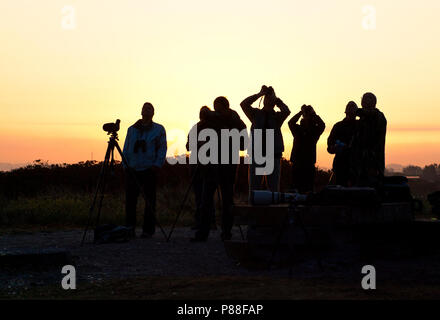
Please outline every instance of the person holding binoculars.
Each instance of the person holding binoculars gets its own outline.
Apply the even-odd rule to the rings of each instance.
[[[279,191],[279,186],[281,166],[281,157],[284,150],[284,144],[281,131],[281,127],[286,119],[290,115],[290,111],[288,107],[281,99],[277,97],[273,88],[269,86],[263,85],[259,93],[252,95],[241,102],[241,108],[252,124],[251,129],[251,153],[250,151],[251,162],[249,166],[249,197],[251,194],[252,190],[261,189],[264,185],[264,177],[269,190],[275,192]],[[259,165],[255,160],[255,130],[262,130],[262,147],[263,153],[266,149],[266,143],[273,143],[273,160],[274,166],[272,172],[262,176],[256,174],[256,169]],[[263,109],[252,107],[252,105],[256,101],[263,96]],[[266,136],[266,130],[273,130],[273,141],[267,141]],[[280,111],[275,111],[275,107],[278,107]]]
[[[294,138],[294,140],[291,154],[292,170],[292,183],[291,187],[301,193],[312,192],[314,187],[316,155],[316,145],[325,128],[325,124],[321,118],[316,114],[312,106],[308,105],[303,105],[300,112],[292,117],[288,124]],[[298,120],[302,117],[300,124],[297,124]]]

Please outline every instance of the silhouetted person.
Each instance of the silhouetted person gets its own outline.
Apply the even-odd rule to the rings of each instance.
[[[385,169],[385,145],[387,121],[383,113],[376,108],[377,99],[373,93],[365,93],[362,98],[362,108],[357,110],[357,116],[359,116],[358,126],[353,140],[352,165],[352,174],[354,185],[359,186],[379,187],[382,183]]]
[[[347,105],[345,111],[346,117],[341,121],[336,123],[333,127],[327,141],[328,148],[327,149],[330,154],[335,154],[333,162],[333,172],[335,176],[336,185],[347,186],[351,185],[350,178],[351,156],[352,144],[357,125],[356,115],[358,107],[355,102],[351,101]]]
[[[291,156],[292,168],[292,188],[297,189],[299,193],[313,192],[315,175],[316,151],[316,144],[325,128],[325,124],[310,105],[303,105],[300,112],[293,116],[288,124],[294,138]],[[299,125],[297,123],[302,115],[302,118]]]
[[[195,237],[190,240],[194,242],[201,242],[206,241],[209,235],[212,213],[212,209],[214,206],[214,196],[218,186],[220,186],[222,202],[222,231],[221,236],[222,240],[227,240],[231,239],[233,222],[232,208],[233,204],[233,190],[235,179],[237,165],[231,162],[233,145],[229,143],[229,160],[228,164],[221,164],[221,129],[237,129],[240,131],[246,128],[246,126],[237,113],[229,107],[229,101],[224,97],[217,97],[214,102],[214,112],[210,111],[207,114],[207,127],[216,131],[218,136],[218,164],[210,163],[202,167],[201,173],[203,181],[201,205],[201,226],[196,232]],[[236,150],[238,156],[239,150]]]
[[[281,130],[281,126],[290,114],[288,106],[284,104],[282,100],[276,97],[274,89],[263,85],[259,93],[252,95],[241,102],[241,108],[252,124],[251,129],[252,153],[250,158],[254,159],[254,129],[262,129],[263,145],[262,147],[263,153],[266,149],[266,134],[265,130],[270,129],[274,130],[274,159],[274,168],[272,173],[265,176],[268,189],[274,192],[279,190],[279,186],[281,166],[281,157],[284,150],[284,144]],[[264,176],[256,175],[255,170],[259,165],[253,159],[249,166],[249,193],[253,190],[262,189],[264,182]],[[263,105],[262,109],[255,108],[251,107],[253,103],[264,96]],[[275,111],[274,107],[278,107],[281,111]]]
[[[167,150],[166,132],[163,126],[152,121],[154,114],[154,108],[152,104],[147,102],[143,105],[142,112],[142,119],[138,120],[135,124],[129,127],[125,141],[123,152],[127,160],[129,168],[125,168],[125,170],[133,170],[137,180],[144,189],[147,200],[145,205],[142,237],[150,237],[155,233],[156,215],[155,217],[156,197],[156,177],[157,173],[164,163]],[[126,222],[127,226],[136,227],[136,212],[137,200],[140,193],[139,187],[134,179],[130,174],[126,174]]]
[[[194,229],[199,229],[201,225],[201,217],[202,215],[201,210],[203,183],[203,177],[201,173],[204,165],[198,161],[196,165],[192,164],[191,167],[191,174],[193,178],[193,190],[195,195],[196,209],[194,218],[195,224]],[[195,150],[191,149],[190,141],[189,140],[191,135],[194,131],[197,138],[199,133],[202,129],[208,128],[208,123],[207,119],[211,110],[207,106],[203,106],[200,110],[199,115],[199,122],[191,128],[190,134],[188,136],[188,140],[185,148],[189,151],[197,153],[199,148],[204,145],[207,141],[197,141],[197,146]],[[213,204],[212,211],[212,218],[211,223],[215,226],[215,207]]]

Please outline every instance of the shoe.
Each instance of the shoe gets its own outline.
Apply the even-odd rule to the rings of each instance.
[[[149,233],[143,232],[142,233],[140,237],[141,238],[148,239],[153,237],[153,235]]]

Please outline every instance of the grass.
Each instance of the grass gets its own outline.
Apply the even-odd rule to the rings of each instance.
[[[50,190],[36,195],[26,196],[20,196],[14,199],[8,199],[0,197],[0,229],[9,229],[18,227],[23,229],[40,227],[49,228],[57,226],[62,226],[66,228],[84,227],[87,223],[88,217],[93,195],[88,193],[57,190]],[[157,212],[159,221],[163,225],[169,225],[173,223],[181,205],[185,190],[180,190],[181,188],[169,190],[165,187],[158,189],[157,198]],[[125,223],[125,194],[106,194],[103,200],[100,223],[105,224],[109,223],[120,225]],[[193,209],[195,205],[194,195],[190,193],[183,212],[179,221],[179,225],[188,226],[192,224],[193,220]],[[137,215],[138,213],[138,222],[141,223],[143,214],[144,202],[140,195],[138,202]],[[96,216],[97,210],[96,208],[93,215]]]
[[[49,165],[37,160],[33,165],[9,172],[0,172],[0,229],[27,229],[61,227],[66,228],[84,227],[87,223],[92,198],[102,163],[92,162],[81,162],[77,164]],[[191,179],[191,171],[188,165],[177,165],[173,166],[166,164],[158,177],[157,208],[158,221],[165,226],[173,223]],[[124,224],[125,217],[124,202],[125,204],[124,177],[122,166],[118,163],[107,186],[108,193],[104,199],[100,223]],[[414,196],[422,200],[424,206],[421,217],[429,217],[430,211],[430,206],[426,199],[427,194],[439,188],[439,183],[428,182],[419,180],[409,182]],[[245,201],[247,197],[247,187],[248,173],[246,165],[240,165],[237,172],[236,191],[238,193],[236,201]],[[187,226],[193,224],[193,214],[195,206],[194,195],[190,192],[189,197],[178,225]],[[281,190],[287,190],[290,182],[290,163],[284,159],[282,165]],[[316,191],[320,189],[329,181],[330,172],[318,169],[315,184]],[[142,222],[143,201],[138,202],[138,222]]]

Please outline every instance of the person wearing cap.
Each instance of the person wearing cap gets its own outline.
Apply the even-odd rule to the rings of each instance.
[[[328,138],[327,143],[328,148],[327,149],[330,154],[335,154],[332,170],[334,175],[334,180],[337,185],[346,186],[351,185],[350,176],[350,169],[351,165],[350,160],[350,154],[352,147],[353,138],[357,127],[356,113],[358,108],[355,102],[351,101],[347,105],[345,111],[346,116],[343,120],[336,123],[333,127]]]
[[[156,180],[159,169],[163,166],[166,157],[167,147],[166,133],[165,128],[161,125],[152,121],[154,114],[154,108],[151,103],[147,102],[143,105],[142,112],[142,118],[128,128],[127,134],[124,145],[123,153],[127,160],[128,164],[128,168],[124,166],[124,170],[132,170],[134,177],[130,174],[126,174],[126,226],[136,228],[136,209],[138,197],[141,192],[139,184],[145,193],[146,200],[144,213],[143,230],[141,237],[146,238],[150,238],[155,232],[156,218],[155,214],[156,200]]]
[[[325,128],[325,124],[321,118],[316,114],[312,106],[308,105],[303,105],[300,112],[292,117],[288,124],[294,138],[290,161],[292,162],[292,182],[291,187],[301,193],[312,192],[314,187],[316,155],[316,145]],[[302,117],[300,124],[297,124],[298,120]]]

